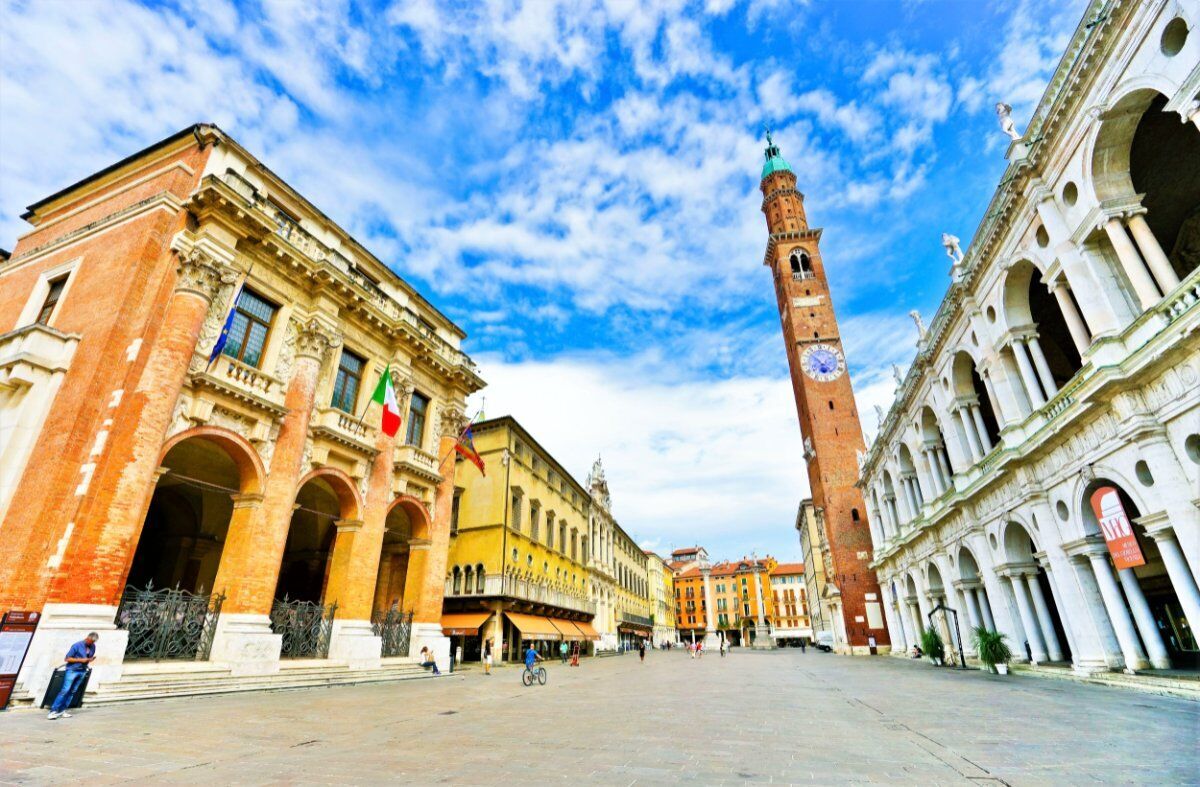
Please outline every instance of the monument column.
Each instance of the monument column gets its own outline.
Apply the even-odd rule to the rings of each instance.
[[[703,602],[705,609],[705,622],[706,628],[703,643],[705,648],[719,648],[720,640],[717,634],[714,619],[714,604],[711,579],[711,566],[700,566],[700,572],[703,578],[704,592]]]

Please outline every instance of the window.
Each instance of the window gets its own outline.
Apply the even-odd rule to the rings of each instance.
[[[272,304],[248,290],[243,289],[238,296],[234,311],[234,317],[222,354],[257,368],[262,359],[263,352],[276,307]]]
[[[567,526],[565,522],[559,524],[559,549],[565,553],[567,548]]]
[[[555,513],[551,511],[546,514],[547,540],[547,547],[553,548],[554,544],[554,529]]]
[[[347,350],[343,350],[339,364],[333,390],[332,406],[350,414],[355,411],[365,360],[351,352]]]
[[[513,489],[511,501],[511,519],[512,527],[515,531],[520,532],[521,526],[521,507],[522,497],[520,491]]]
[[[453,536],[458,533],[460,507],[461,491],[456,490],[452,501],[451,522],[450,532]]]
[[[406,444],[419,447],[423,441],[423,436],[430,400],[427,396],[415,391],[411,398],[408,427],[406,434]]]
[[[49,283],[49,290],[41,308],[37,316],[36,322],[40,324],[47,325],[63,293],[67,280],[68,276],[62,276],[55,280]]]
[[[456,565],[453,569],[453,593],[456,595],[460,594],[461,590],[462,576],[460,568]]]
[[[532,501],[530,511],[530,539],[536,542],[539,538],[540,505],[535,501]]]

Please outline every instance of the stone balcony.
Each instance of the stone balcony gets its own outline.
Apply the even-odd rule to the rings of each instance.
[[[284,402],[286,387],[279,379],[261,370],[225,355],[221,355],[210,365],[191,374],[191,383],[198,396],[197,404],[203,406],[200,401],[206,391],[223,395],[236,401],[242,409],[250,410],[257,415],[265,415],[267,423],[281,419],[287,411]],[[205,420],[202,413],[196,412],[192,417]]]
[[[66,334],[42,324],[36,323],[31,325],[0,335],[0,389],[11,389],[32,387],[41,379],[49,375],[65,372],[69,366],[80,337],[73,334]]]
[[[499,574],[487,574],[484,579],[483,590],[478,592],[478,586],[474,578],[470,581],[471,587],[461,586],[456,592],[451,579],[446,581],[445,598],[486,597],[500,597],[511,598],[536,604],[593,615],[597,612],[595,602],[542,585],[513,577]]]
[[[325,439],[353,452],[364,455],[368,458],[372,458],[379,452],[375,447],[377,429],[363,420],[338,408],[331,406],[317,409],[313,416],[311,428],[314,439]]]
[[[404,445],[397,445],[394,451],[394,467],[396,471],[406,472],[426,481],[435,484],[439,482],[441,478],[439,460],[437,456],[418,447],[406,444]]]

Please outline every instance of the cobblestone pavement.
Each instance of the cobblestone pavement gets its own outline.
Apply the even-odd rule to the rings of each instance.
[[[579,669],[550,664],[548,686],[524,688],[516,668],[499,669],[491,678],[475,671],[434,680],[272,693],[258,693],[81,709],[73,719],[50,722],[34,711],[0,713],[0,783],[33,784],[85,779],[96,785],[126,781],[217,784],[366,783],[544,784],[565,780],[607,784],[780,782],[801,783],[877,782],[935,784],[977,783],[1054,784],[1120,781],[1162,784],[1195,783],[1200,776],[1200,703],[1040,678],[960,672],[903,660],[852,658],[792,650],[689,660],[684,652],[652,652],[641,665],[635,655],[588,661]]]

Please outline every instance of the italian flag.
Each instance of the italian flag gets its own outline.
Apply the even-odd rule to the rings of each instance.
[[[395,436],[400,427],[402,419],[395,390],[390,373],[390,364],[385,370],[381,377],[372,397],[372,401],[383,406],[381,427],[385,434],[391,437]]]

